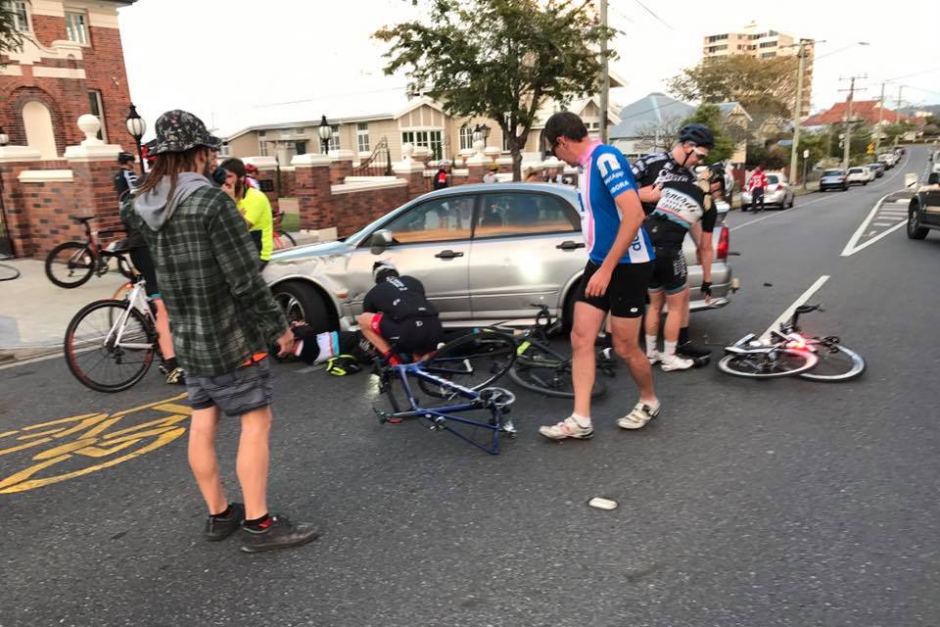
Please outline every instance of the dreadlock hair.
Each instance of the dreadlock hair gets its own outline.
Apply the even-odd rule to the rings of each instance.
[[[152,190],[157,187],[164,177],[170,177],[170,186],[169,197],[172,197],[175,191],[179,174],[186,172],[194,172],[196,168],[196,156],[202,151],[208,151],[208,147],[198,146],[184,152],[169,152],[158,154],[152,168],[137,191],[137,195],[141,195]]]

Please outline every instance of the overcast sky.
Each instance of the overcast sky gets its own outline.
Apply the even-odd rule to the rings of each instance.
[[[161,112],[173,108],[188,108],[225,135],[252,124],[376,113],[393,113],[404,103],[405,76],[383,76],[385,45],[370,38],[376,28],[408,19],[415,13],[410,2],[398,0],[347,0],[343,2],[320,0],[141,0],[120,10],[120,23],[132,98],[150,125]],[[725,0],[718,2],[680,0],[622,0],[609,0],[610,25],[624,32],[613,43],[621,58],[611,66],[629,85],[612,93],[612,99],[623,106],[653,91],[666,91],[665,80],[700,60],[703,35],[738,29],[754,19],[762,26],[795,35],[828,40],[818,45],[813,88],[813,110],[824,109],[846,96],[838,90],[849,86],[841,77],[868,74],[856,84],[865,88],[856,98],[878,98],[883,80],[889,80],[885,98],[893,109],[902,84],[904,104],[940,103],[940,57],[937,53],[938,26],[935,0],[908,0],[895,8],[890,3],[828,2],[821,0]],[[850,46],[858,41],[870,42],[868,47]]]

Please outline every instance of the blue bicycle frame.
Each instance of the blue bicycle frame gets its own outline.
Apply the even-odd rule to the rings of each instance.
[[[401,384],[410,407],[404,410],[400,408],[393,394],[388,395],[395,412],[390,413],[374,408],[381,423],[396,420],[416,418],[428,421],[432,430],[445,430],[494,456],[500,452],[499,439],[500,432],[515,438],[516,430],[511,420],[503,420],[515,397],[509,390],[492,387],[477,391],[460,385],[425,370],[421,362],[389,366],[383,375],[382,386],[390,386],[396,378]],[[435,407],[421,407],[410,382],[412,378],[419,379],[443,388],[451,393],[450,397],[462,397],[465,402]],[[451,427],[449,422],[485,429],[493,432],[489,444],[481,444]],[[491,418],[485,422],[461,416],[460,413],[475,410],[488,410]]]

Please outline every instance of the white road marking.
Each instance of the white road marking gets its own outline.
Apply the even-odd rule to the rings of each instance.
[[[904,220],[887,229],[874,237],[868,240],[861,245],[855,248],[847,254],[843,251],[842,256],[848,256],[857,253],[887,236],[902,227],[906,226],[906,220]]]
[[[871,240],[861,247],[856,248],[857,242],[861,239],[863,235],[869,235],[866,230],[880,209],[883,202],[890,194],[887,194],[878,201],[860,225],[842,251],[841,256],[847,257],[856,252],[872,241],[877,241],[878,238]]]
[[[817,281],[790,305],[767,329],[762,335],[760,339],[765,340],[769,339],[771,332],[779,328],[780,323],[788,320],[793,314],[797,307],[807,302],[829,279],[831,275],[822,275]]]

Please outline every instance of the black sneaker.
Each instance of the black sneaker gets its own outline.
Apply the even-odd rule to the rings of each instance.
[[[242,530],[243,543],[241,547],[242,552],[253,553],[300,546],[314,540],[319,536],[319,532],[309,523],[291,523],[285,516],[273,515],[269,525],[261,530],[255,530],[243,525]]]
[[[677,345],[676,353],[684,357],[693,359],[693,360],[710,357],[712,351],[711,350],[697,345],[690,341]]]
[[[208,541],[220,541],[226,539],[240,527],[244,519],[245,510],[243,504],[239,503],[231,503],[229,507],[229,512],[228,516],[221,518],[209,516],[206,523],[205,536]]]

